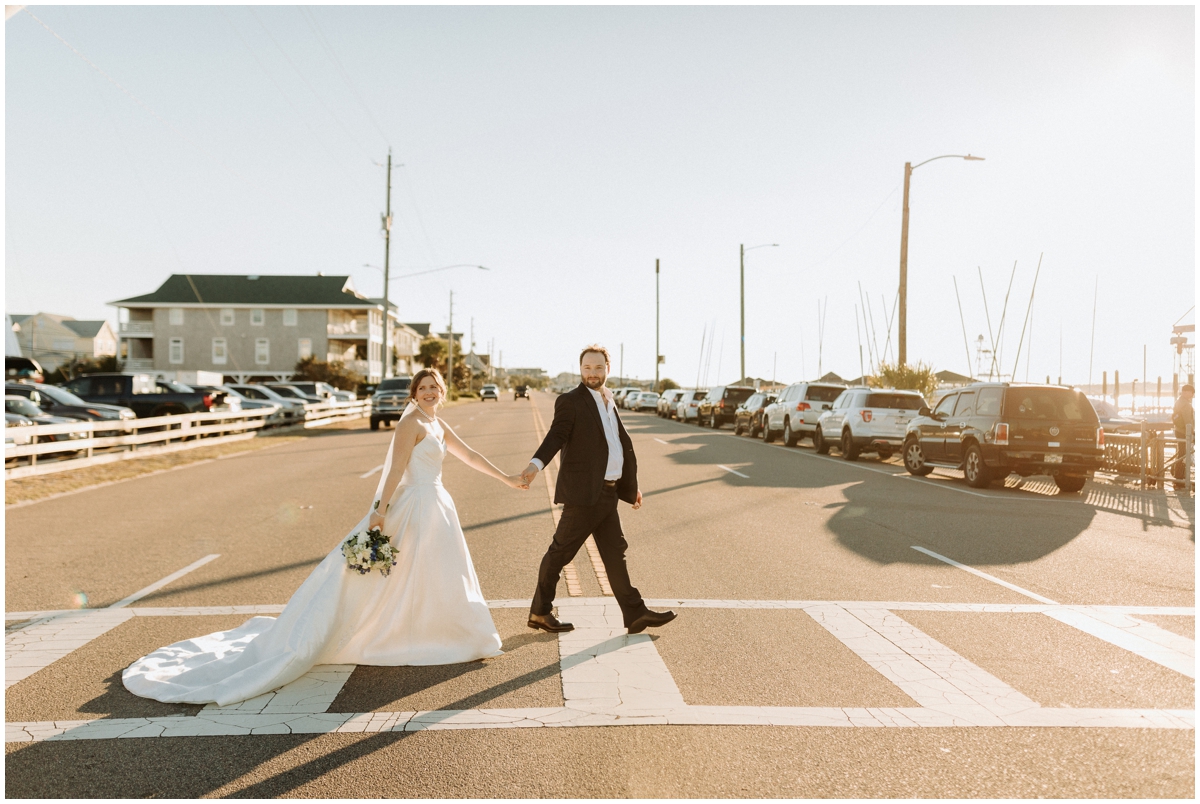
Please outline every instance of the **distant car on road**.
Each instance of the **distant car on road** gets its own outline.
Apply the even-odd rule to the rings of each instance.
[[[734,423],[736,408],[754,394],[755,388],[748,386],[729,385],[731,386],[716,386],[710,389],[708,393],[698,408],[698,425],[707,426],[717,430],[725,423]]]
[[[380,424],[398,420],[403,413],[410,395],[412,378],[408,376],[383,379],[377,386],[371,398],[370,428],[377,431]]]
[[[39,407],[43,412],[55,416],[81,420],[131,420],[136,418],[134,411],[126,407],[87,402],[63,388],[43,383],[37,384],[25,382],[5,382],[5,394],[23,396]]]
[[[824,412],[818,420],[813,438],[816,452],[827,455],[831,445],[838,445],[844,460],[853,461],[863,452],[874,452],[885,461],[902,448],[908,424],[927,403],[919,392],[910,390],[850,388],[843,392],[835,401],[831,409]]]
[[[767,406],[774,402],[776,397],[774,393],[760,391],[753,394],[735,410],[734,431],[737,436],[746,433],[752,438],[756,438],[761,433],[764,412]]]
[[[1003,383],[977,383],[954,390],[941,399],[934,411],[924,407],[908,425],[903,447],[904,465],[911,475],[924,476],[937,466],[962,470],[969,485],[982,489],[1014,472],[1022,476],[1050,475],[1063,493],[1079,492],[1100,464],[1103,455],[1104,430],[1090,401],[1080,390],[1062,386]]]
[[[627,398],[627,406],[629,410],[636,411],[642,411],[657,407],[657,403],[660,395],[651,391],[642,391],[629,394]]]
[[[698,410],[700,402],[705,398],[708,390],[690,390],[683,393],[676,404],[676,418],[681,422],[686,423],[690,421],[696,421],[698,424]]]
[[[530,397],[529,389],[527,385],[518,385],[514,387],[514,400],[522,398],[529,399]]]
[[[499,389],[497,385],[493,384],[485,384],[480,391],[480,400],[483,401],[490,399],[498,402],[499,394]]]
[[[657,413],[659,417],[666,418],[674,418],[675,412],[675,407],[679,399],[684,393],[684,389],[670,389],[662,393],[657,404]]]
[[[789,385],[767,409],[764,416],[766,423],[763,427],[763,440],[769,444],[781,435],[786,446],[795,446],[800,439],[815,432],[817,420],[824,411],[830,409],[833,403],[847,386],[843,384],[812,382],[800,382]]]

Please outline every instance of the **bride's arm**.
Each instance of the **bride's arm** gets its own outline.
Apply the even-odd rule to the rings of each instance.
[[[403,476],[413,450],[423,431],[413,416],[406,416],[397,421],[394,431],[392,461],[388,475],[385,479],[378,509],[372,512],[368,524],[368,528],[381,527],[387,511],[387,507]]]
[[[509,476],[501,471],[483,456],[471,448],[457,436],[449,426],[442,422],[448,451],[469,466],[514,488],[527,490],[529,485],[522,480],[520,475]]]

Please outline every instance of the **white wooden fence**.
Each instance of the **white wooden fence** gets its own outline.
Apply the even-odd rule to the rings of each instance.
[[[78,421],[67,423],[5,428],[5,478],[13,478],[51,473],[171,451],[253,438],[264,430],[267,418],[275,412],[276,408],[261,408],[235,412],[209,412],[124,420]],[[352,402],[330,402],[306,404],[304,420],[293,423],[295,427],[311,428],[359,418],[370,413],[370,400]],[[9,444],[6,437],[29,439],[29,444]],[[53,440],[48,438],[77,432],[81,437]]]

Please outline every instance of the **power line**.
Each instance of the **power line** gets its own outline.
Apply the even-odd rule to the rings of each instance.
[[[333,48],[318,26],[315,17],[308,8],[302,6],[301,9],[311,28],[330,57],[338,73],[373,125],[384,141],[386,145],[391,146],[390,139],[383,130],[353,83]]]

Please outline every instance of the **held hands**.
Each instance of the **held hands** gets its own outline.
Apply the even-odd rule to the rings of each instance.
[[[531,484],[536,477],[539,471],[537,465],[531,462],[521,474],[520,476],[525,484],[526,488]]]
[[[518,474],[514,475],[505,475],[505,482],[513,488],[520,490],[529,490],[529,485],[522,474]]]

